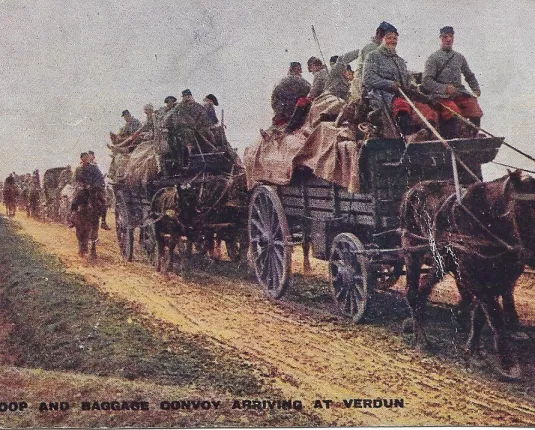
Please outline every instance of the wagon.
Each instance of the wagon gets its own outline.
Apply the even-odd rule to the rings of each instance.
[[[401,250],[400,205],[404,194],[410,187],[423,180],[452,180],[452,158],[450,150],[439,140],[407,145],[402,139],[381,139],[366,140],[359,158],[360,188],[358,192],[350,192],[344,187],[317,177],[307,168],[296,168],[288,185],[274,185],[267,182],[257,184],[252,191],[249,206],[248,228],[250,244],[250,258],[258,281],[268,295],[276,299],[282,297],[290,283],[292,247],[311,241],[314,258],[328,261],[331,294],[337,306],[343,314],[357,322],[364,316],[371,291],[390,288],[402,273],[404,262]],[[487,137],[468,139],[454,139],[447,142],[457,156],[458,164],[465,164],[470,170],[459,167],[459,183],[466,186],[482,178],[481,165],[493,161],[504,138]]]
[[[155,200],[166,190],[171,188],[180,189],[182,197],[181,205],[189,205],[196,216],[186,220],[182,220],[189,239],[194,242],[208,233],[226,241],[230,257],[237,258],[240,250],[241,237],[246,237],[247,199],[234,195],[239,185],[240,178],[244,176],[243,170],[236,161],[237,156],[226,140],[223,130],[219,130],[217,151],[191,153],[187,158],[187,162],[170,172],[163,172],[143,184],[130,184],[125,182],[114,184],[116,232],[119,246],[124,261],[132,261],[134,252],[134,231],[139,228],[139,243],[151,261],[155,261],[157,254],[155,223],[167,215],[155,210]],[[213,199],[213,206],[207,209],[201,207],[207,196]]]

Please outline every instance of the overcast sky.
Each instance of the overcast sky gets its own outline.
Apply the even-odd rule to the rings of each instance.
[[[269,99],[272,88],[285,75],[290,61],[305,62],[312,55],[320,55],[310,29],[314,25],[326,57],[364,47],[382,20],[390,21],[399,31],[398,53],[407,61],[409,70],[422,70],[425,60],[439,46],[438,29],[451,24],[456,30],[455,49],[464,54],[480,83],[482,91],[480,102],[484,111],[483,127],[534,156],[535,83],[533,11],[535,0],[510,1],[353,1],[339,0],[275,2],[244,0],[179,2],[175,0],[84,1],[52,0],[0,0],[0,17],[2,30],[0,83],[0,125],[2,153],[0,160],[0,178],[12,171],[22,172],[78,163],[79,152],[93,148],[103,172],[107,170],[110,160],[106,146],[109,132],[118,130],[124,123],[120,115],[127,108],[140,120],[144,120],[142,105],[150,102],[159,108],[167,95],[179,96],[183,89],[190,88],[198,102],[208,93],[216,94],[224,111],[229,141],[241,151],[257,139],[258,129],[269,125],[271,114]],[[496,160],[535,170],[535,163],[526,160],[504,147]],[[489,178],[501,174],[504,169],[494,166],[485,170]]]

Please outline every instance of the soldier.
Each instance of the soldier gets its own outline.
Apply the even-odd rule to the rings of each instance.
[[[353,78],[353,73],[349,64],[357,58],[359,54],[359,49],[351,51],[341,56],[335,56],[336,60],[327,79],[325,86],[325,91],[343,100],[347,101],[349,97],[349,91],[350,83]]]
[[[219,122],[214,106],[218,106],[218,101],[216,97],[212,94],[208,94],[204,99],[204,106],[207,112],[210,127],[214,127],[218,125]]]
[[[301,64],[298,62],[291,62],[288,75],[279,82],[272,92],[271,101],[271,105],[274,112],[274,116],[272,120],[274,126],[281,126],[289,122],[297,102],[301,98],[306,98],[312,86],[301,76],[302,72]]]
[[[397,55],[396,50],[398,38],[398,33],[396,28],[392,26],[385,31],[385,35],[381,44],[376,50],[369,53],[364,63],[363,82],[365,95],[369,100],[372,111],[370,118],[373,122],[380,117],[386,108],[389,114],[391,113],[402,135],[407,136],[421,127],[422,122],[407,101],[400,96],[399,89],[410,91],[410,75],[406,67],[405,61]],[[429,121],[436,124],[438,120],[438,114],[423,102],[413,101],[417,108]],[[428,131],[422,128],[423,133],[418,136],[418,140],[425,140]]]
[[[132,116],[128,110],[124,110],[121,115],[125,121],[125,125],[119,134],[125,138],[130,136],[139,129],[142,125],[140,121]]]
[[[443,105],[467,118],[479,128],[483,113],[475,97],[470,94],[462,84],[462,74],[473,92],[479,97],[481,93],[478,82],[474,74],[470,69],[464,56],[452,49],[454,41],[454,32],[453,27],[447,26],[440,29],[441,48],[430,56],[425,63],[425,69],[423,77],[423,87],[439,104],[439,109],[441,120],[441,132],[445,138],[459,137],[458,122],[452,113],[443,107]]]
[[[101,228],[105,230],[111,230],[111,229],[107,224],[106,220],[107,214],[107,205],[103,206],[103,211],[101,215]],[[94,151],[90,150],[87,152],[89,160],[89,163],[97,167],[98,170],[98,168],[95,157],[95,155]],[[76,171],[75,173],[75,181],[76,179]],[[69,168],[70,170],[70,165]]]
[[[80,155],[81,163],[79,167],[77,167],[74,173],[74,180],[77,189],[73,198],[71,205],[71,213],[69,227],[74,227],[73,218],[73,214],[78,210],[78,206],[83,203],[86,196],[82,191],[86,188],[97,189],[97,195],[104,207],[106,204],[105,189],[105,184],[104,177],[97,165],[91,163],[91,155],[85,152]],[[108,228],[104,228],[109,230],[109,228],[105,223],[105,219],[103,222]]]
[[[367,45],[361,50],[357,59],[354,78],[351,84],[350,97],[353,100],[358,100],[362,98],[362,83],[364,63],[366,58],[369,53],[375,50],[380,46],[386,30],[393,27],[391,24],[383,21],[376,30],[375,35]]]
[[[307,63],[308,67],[308,71],[313,74],[313,80],[311,88],[308,94],[308,98],[312,100],[319,96],[324,91],[326,82],[328,78],[329,74],[325,66],[319,58],[313,56],[308,59]]]

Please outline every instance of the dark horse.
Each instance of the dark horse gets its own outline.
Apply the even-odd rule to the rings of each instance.
[[[3,199],[7,214],[10,217],[14,217],[16,212],[17,200],[19,196],[19,191],[17,186],[12,176],[11,176],[6,179],[3,190]]]
[[[521,176],[521,171],[516,171],[492,182],[472,184],[463,194],[460,205],[456,200],[455,189],[453,183],[430,181],[420,183],[406,193],[401,209],[402,242],[407,268],[407,299],[412,312],[417,348],[422,348],[428,343],[423,329],[426,303],[433,287],[449,272],[454,274],[461,297],[461,305],[470,305],[472,310],[470,335],[467,344],[467,350],[471,355],[479,351],[481,333],[486,319],[494,333],[496,346],[501,366],[500,373],[509,378],[519,378],[521,369],[511,351],[507,334],[507,323],[515,324],[519,321],[514,307],[513,292],[515,283],[523,271],[525,262],[535,247],[535,179]],[[431,265],[430,271],[420,280],[421,267],[423,263]],[[499,301],[500,296],[503,301],[503,308]]]
[[[86,188],[79,190],[77,198],[78,206],[72,220],[76,230],[76,234],[79,246],[79,256],[85,256],[90,250],[90,258],[97,258],[96,249],[96,244],[98,240],[99,219],[102,212],[104,203],[101,195],[103,191],[99,188]],[[91,243],[91,248],[89,251],[89,243]]]

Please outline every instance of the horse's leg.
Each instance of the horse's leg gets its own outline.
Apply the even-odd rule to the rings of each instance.
[[[414,311],[417,304],[417,293],[420,281],[421,265],[422,263],[419,255],[412,254],[408,254],[405,256],[406,272],[406,289],[407,287],[406,298],[411,310],[412,318],[404,322],[404,326],[408,322],[412,323],[413,329],[413,334],[415,331],[417,322],[414,317],[415,313]]]
[[[504,315],[505,323],[508,330],[512,332],[518,331],[520,328],[520,322],[518,314],[516,308],[514,298],[514,284],[509,289],[508,287],[503,295],[502,293],[502,299]]]
[[[476,354],[479,351],[480,347],[481,334],[486,320],[486,316],[484,311],[478,300],[474,298],[471,304],[472,309],[470,323],[471,323],[470,332],[469,336],[467,340],[466,349],[470,355]]]
[[[174,267],[174,263],[175,249],[177,245],[177,240],[174,234],[172,232],[171,235],[169,245],[169,257],[167,267],[167,272],[173,272]]]
[[[96,219],[92,224],[90,232],[91,247],[90,254],[91,259],[96,259],[97,257],[96,248],[96,244],[98,240],[99,218],[98,216]]]
[[[162,259],[164,258],[165,250],[165,240],[161,231],[156,226],[156,241],[157,251],[155,261],[155,269],[156,273],[161,271],[161,267]]]
[[[407,293],[407,299],[411,307],[414,322],[415,346],[417,350],[422,350],[429,346],[429,342],[425,334],[424,328],[426,307],[428,298],[434,286],[439,282],[442,277],[441,272],[435,263],[432,265],[429,272],[424,275],[419,281],[416,286],[418,280],[415,275],[418,274],[418,279],[421,269],[421,262],[419,259],[415,262],[409,262],[412,264],[411,271],[415,272],[414,278],[411,277],[411,285]],[[416,272],[416,265],[418,269]]]
[[[456,270],[454,273],[457,287],[461,298],[459,302],[456,307],[455,315],[458,325],[461,330],[465,331],[469,328],[469,324],[471,320],[471,314],[473,309],[475,298],[471,291],[467,287],[463,277],[460,276]]]
[[[481,297],[480,300],[481,305],[487,317],[489,323],[494,333],[495,346],[497,350],[501,367],[500,372],[502,375],[508,378],[517,379],[521,376],[521,370],[513,354],[509,344],[504,318],[503,311],[500,305],[497,297]]]

